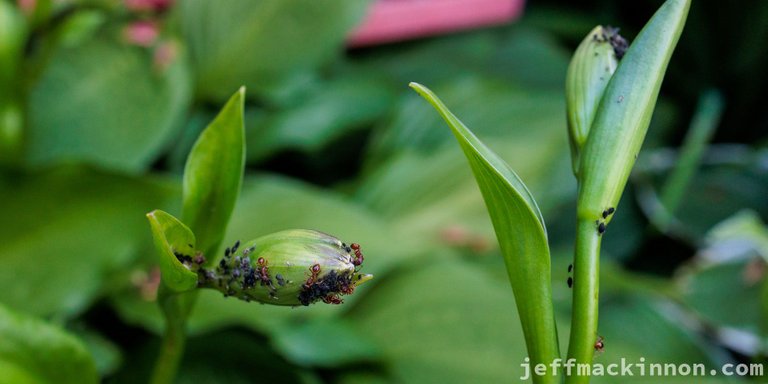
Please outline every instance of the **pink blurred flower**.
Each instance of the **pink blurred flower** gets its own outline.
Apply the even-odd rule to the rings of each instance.
[[[159,32],[157,24],[150,21],[135,21],[128,25],[124,30],[123,34],[125,39],[131,44],[146,47],[152,46],[158,38]]]

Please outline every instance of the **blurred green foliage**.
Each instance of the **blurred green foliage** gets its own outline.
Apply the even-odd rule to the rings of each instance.
[[[340,306],[317,305],[293,309],[226,300],[213,292],[202,292],[188,322],[191,335],[178,382],[414,382],[508,382],[521,376],[525,347],[502,260],[480,192],[448,128],[406,85],[413,80],[430,86],[478,136],[515,169],[540,204],[552,250],[555,309],[562,341],[566,339],[571,292],[565,283],[572,252],[575,187],[568,158],[563,87],[569,55],[596,23],[616,24],[630,40],[660,3],[589,1],[579,5],[554,0],[530,3],[523,18],[515,24],[390,45],[344,51],[345,34],[362,18],[367,2],[348,0],[324,4],[313,1],[179,1],[166,10],[136,10],[117,0],[36,1],[36,8],[18,9],[16,1],[2,0],[0,33],[0,300],[0,382],[54,382],[44,374],[70,366],[86,380],[97,373],[106,382],[146,382],[158,347],[162,318],[155,300],[158,262],[144,215],[157,207],[179,216],[183,165],[197,137],[232,93],[245,84],[246,174],[223,244],[295,227],[318,229],[361,244],[366,255],[365,272],[377,275]],[[595,357],[598,363],[645,357],[647,361],[702,362],[713,368],[725,362],[765,362],[768,313],[765,246],[768,216],[768,112],[760,106],[768,56],[762,46],[768,32],[768,2],[756,0],[733,4],[694,2],[678,51],[672,58],[645,147],[605,241],[599,332],[605,337],[605,352]],[[667,229],[655,228],[652,220],[702,92],[715,87],[723,94],[724,111]],[[130,33],[139,22],[152,24],[158,34],[147,42]],[[659,383],[659,378],[603,377],[596,383]],[[30,352],[47,356],[30,362]]]

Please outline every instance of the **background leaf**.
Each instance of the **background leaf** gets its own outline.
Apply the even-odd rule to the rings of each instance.
[[[117,42],[107,36],[95,37],[76,46],[60,46],[55,50],[49,64],[31,90],[29,102],[29,118],[27,144],[27,159],[33,166],[69,160],[84,161],[108,168],[135,173],[145,171],[180,128],[180,120],[190,102],[190,86],[185,62],[177,58],[165,71],[154,71],[149,52]]]
[[[222,239],[242,184],[245,155],[243,113],[245,94],[245,89],[241,88],[230,99],[215,118],[201,134],[188,157],[184,173],[183,188],[183,211],[182,218],[192,231],[197,239],[197,249],[202,250],[209,264],[215,261],[214,255]]]
[[[39,315],[55,315],[65,318],[75,316],[86,309],[114,283],[126,279],[131,272],[130,266],[141,252],[156,255],[149,247],[151,240],[147,225],[142,216],[152,208],[165,205],[177,192],[171,186],[152,180],[143,180],[72,167],[61,167],[54,170],[26,175],[3,175],[0,179],[0,197],[3,213],[0,217],[0,303]]]
[[[228,95],[225,90],[236,88],[243,84],[256,95],[282,99],[294,89],[300,88],[314,76],[313,72],[319,65],[329,61],[335,49],[340,48],[348,30],[358,22],[367,6],[369,1],[345,0],[322,3],[309,0],[291,0],[275,2],[242,0],[228,1],[222,4],[214,4],[204,0],[180,2],[181,26],[194,62],[199,95],[206,98],[221,99]]]
[[[0,305],[0,366],[0,384],[35,384],[52,383],[73,384],[98,383],[98,377],[93,360],[85,346],[75,337],[60,329],[30,316],[14,313]]]

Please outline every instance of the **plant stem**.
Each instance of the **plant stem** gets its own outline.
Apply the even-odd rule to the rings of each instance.
[[[186,322],[189,314],[195,303],[197,296],[196,292],[177,293],[169,292],[162,284],[158,295],[158,299],[166,321],[166,326],[160,350],[155,366],[150,383],[155,384],[170,384],[174,382],[183,353],[186,341]]]
[[[716,90],[710,89],[701,95],[692,121],[681,148],[677,164],[666,181],[660,194],[661,202],[667,213],[664,220],[660,223],[662,231],[666,230],[669,224],[669,220],[674,214],[683,198],[692,179],[698,167],[703,154],[719,122],[724,106],[722,95]]]
[[[591,364],[594,352],[594,344],[597,337],[598,312],[599,272],[599,258],[601,237],[597,230],[597,225],[593,219],[580,217],[577,223],[577,231],[574,266],[573,303],[571,329],[567,359],[574,359],[576,364]],[[565,383],[570,384],[589,383],[589,376],[577,376],[575,371],[571,371],[569,376],[566,376]]]

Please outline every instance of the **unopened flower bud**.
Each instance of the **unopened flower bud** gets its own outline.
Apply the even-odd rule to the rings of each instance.
[[[574,174],[578,174],[581,150],[586,142],[591,126],[604,93],[605,89],[617,67],[618,61],[623,55],[627,48],[627,42],[618,33],[618,29],[609,27],[596,26],[581,43],[574,54],[568,69],[566,81],[566,99],[567,119],[571,149],[573,170]]]
[[[233,246],[226,249],[223,257],[215,267],[210,269],[198,268],[199,286],[219,290],[226,296],[233,296],[243,300],[278,305],[308,305],[320,300],[326,303],[339,304],[343,301],[341,296],[353,293],[356,286],[372,278],[372,276],[358,272],[364,259],[359,244],[347,244],[332,236],[318,231],[300,229],[277,232],[243,244],[238,241]]]

